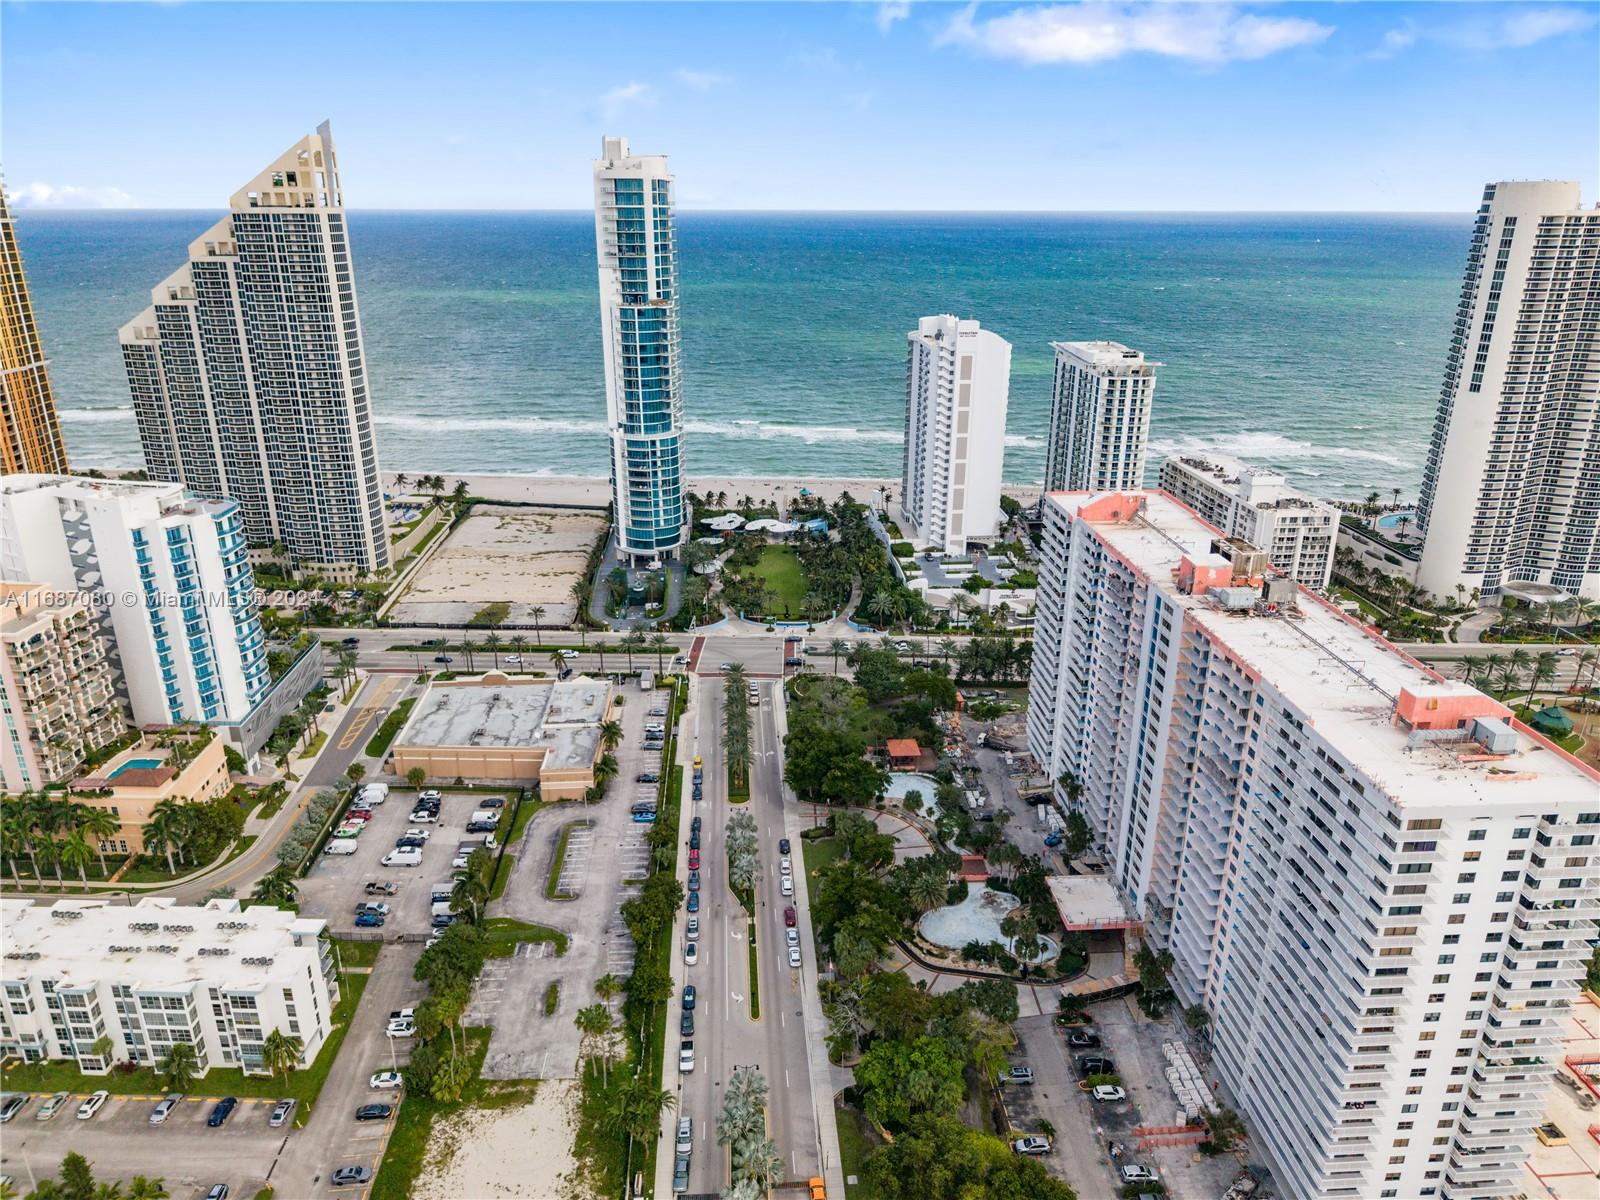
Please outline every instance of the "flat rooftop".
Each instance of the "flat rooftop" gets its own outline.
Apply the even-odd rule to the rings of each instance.
[[[317,956],[316,941],[327,922],[270,907],[240,908],[238,900],[214,900],[203,906],[181,906],[171,898],[147,897],[134,906],[97,899],[65,899],[47,907],[16,898],[0,899],[0,977],[17,980],[48,973],[60,990],[86,986],[108,978],[147,990],[188,987],[200,981],[243,990],[258,990],[304,968],[303,950]]]
[[[1600,1008],[1581,989],[1562,1023],[1559,1045],[1553,1055],[1557,1072],[1584,1092],[1574,1091],[1571,1086],[1555,1083],[1546,1092],[1543,1121],[1553,1123],[1565,1138],[1565,1144],[1547,1145],[1535,1139],[1524,1167],[1524,1194],[1563,1200],[1592,1200],[1595,1193],[1595,1178],[1600,1169],[1600,1146],[1591,1131],[1600,1120],[1600,1108],[1583,1108],[1578,1097],[1581,1093],[1600,1100]]]
[[[1069,930],[1083,930],[1128,927],[1140,923],[1130,916],[1110,879],[1104,875],[1051,875],[1046,881],[1064,925]]]
[[[1050,347],[1059,353],[1066,353],[1097,369],[1136,374],[1147,373],[1146,369],[1164,365],[1156,362],[1147,362],[1143,352],[1134,350],[1122,343],[1110,340],[1092,340],[1088,341],[1052,342]]]
[[[439,682],[428,687],[396,741],[396,745],[441,748],[528,747],[545,749],[548,768],[591,766],[610,698],[610,683],[582,675],[565,681],[525,680],[492,673],[476,680]]]
[[[1439,802],[1446,791],[1453,800],[1489,803],[1583,802],[1593,806],[1600,778],[1541,738],[1518,728],[1514,750],[1493,762],[1464,763],[1448,744],[1418,744],[1392,719],[1402,689],[1444,698],[1480,696],[1476,689],[1437,674],[1301,587],[1295,613],[1274,615],[1225,611],[1210,596],[1190,595],[1179,590],[1175,577],[1181,559],[1206,560],[1219,531],[1163,491],[1145,491],[1143,509],[1129,520],[1088,520],[1094,531],[1122,561],[1151,581],[1217,643],[1268,681],[1353,765],[1397,801]],[[1048,502],[1071,514],[1101,498],[1091,493],[1049,493]]]

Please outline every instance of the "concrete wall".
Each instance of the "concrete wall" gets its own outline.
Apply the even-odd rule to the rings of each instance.
[[[253,710],[242,721],[217,726],[230,745],[250,761],[261,750],[283,716],[297,707],[307,694],[321,684],[324,678],[324,656],[320,642],[309,647],[273,685]]]

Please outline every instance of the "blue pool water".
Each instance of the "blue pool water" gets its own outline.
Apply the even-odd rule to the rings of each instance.
[[[162,760],[155,758],[131,759],[117,767],[107,778],[114,779],[129,770],[152,769],[162,765]]]
[[[1415,528],[1415,512],[1406,511],[1385,514],[1377,519],[1376,523],[1379,529],[1386,530],[1399,530],[1402,518],[1406,521],[1408,530]]]

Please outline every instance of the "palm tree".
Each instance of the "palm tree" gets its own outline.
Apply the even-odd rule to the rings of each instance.
[[[619,770],[618,760],[611,753],[605,753],[595,765],[592,772],[596,789],[603,793],[605,789],[616,776]]]
[[[541,622],[547,610],[544,605],[536,604],[531,606],[529,611],[535,625],[536,634],[541,632]],[[542,642],[542,636],[535,640]]]
[[[560,672],[566,669],[566,662],[565,658],[561,652],[552,650],[548,656],[548,661],[555,667],[558,677]]]
[[[931,871],[922,871],[911,879],[908,889],[907,898],[920,912],[926,912],[945,903],[947,891],[947,884]]]
[[[1553,679],[1559,667],[1559,656],[1554,652],[1547,651],[1539,654],[1532,664],[1528,697],[1528,706],[1532,708],[1535,694],[1541,685]]]
[[[483,881],[476,873],[469,872],[466,876],[458,881],[453,888],[450,901],[452,910],[458,912],[465,908],[471,911],[474,925],[478,922],[481,908],[488,898],[488,890]]]
[[[467,497],[469,490],[467,483],[463,480],[458,480],[452,490],[452,496],[458,503],[462,501]]]
[[[633,670],[632,663],[632,655],[635,650],[641,648],[642,636],[637,630],[631,630],[621,639],[621,649],[627,654],[628,671],[631,675]]]
[[[283,907],[296,905],[298,898],[296,879],[294,870],[286,864],[280,864],[265,875],[258,881],[252,892],[252,899],[265,903]]]
[[[299,1037],[285,1034],[280,1028],[274,1028],[262,1039],[262,1063],[272,1075],[282,1074],[286,1082],[289,1073],[299,1065],[304,1049],[303,1041]]]
[[[828,649],[833,659],[833,672],[838,675],[838,663],[840,656],[848,654],[849,650],[848,644],[842,638],[835,638],[830,641]]]
[[[403,492],[410,478],[404,472],[396,473],[394,481],[394,486],[397,492]]]
[[[664,654],[673,648],[672,644],[661,632],[655,632],[649,640],[649,648],[656,653],[658,661],[658,674],[664,673]]]
[[[603,722],[600,727],[600,736],[602,743],[607,750],[613,750],[619,745],[623,738],[623,728],[621,722],[613,718]]]
[[[502,639],[496,630],[490,630],[485,639],[485,644],[490,648],[492,655],[493,668],[498,671],[498,649],[501,644]]]
[[[959,653],[959,645],[952,637],[941,638],[938,644],[942,658],[947,665],[952,657]]]
[[[82,805],[79,815],[79,828],[86,835],[94,837],[103,877],[107,875],[104,844],[121,829],[121,822],[107,809]]]
[[[603,640],[597,640],[594,649],[599,660],[599,671],[601,675],[605,674],[604,659],[606,653],[613,650],[613,647]]]
[[[609,973],[600,977],[595,981],[594,988],[595,993],[599,999],[608,1003],[623,992],[624,985],[621,979],[616,975]]]
[[[184,1092],[191,1086],[198,1073],[198,1064],[196,1052],[191,1044],[179,1042],[172,1045],[165,1056],[157,1065],[158,1073],[171,1091]]]
[[[83,889],[86,893],[88,889],[86,870],[88,863],[94,858],[95,852],[86,839],[81,829],[74,829],[58,847],[58,858],[61,865],[80,874]]]
[[[169,874],[175,874],[174,846],[180,835],[179,825],[180,819],[177,802],[169,798],[160,802],[153,808],[151,818],[145,826],[143,835],[145,850],[166,856]]]
[[[166,1189],[163,1178],[151,1178],[137,1174],[131,1180],[126,1200],[170,1200],[170,1192]]]
[[[868,613],[875,618],[875,623],[881,628],[887,628],[898,610],[898,606],[893,595],[886,589],[875,592],[868,600],[866,606]]]
[[[93,1200],[124,1200],[121,1181],[110,1181],[98,1183],[93,1196]]]
[[[1380,495],[1378,491],[1370,491],[1365,498],[1365,504],[1369,515],[1376,514]]]

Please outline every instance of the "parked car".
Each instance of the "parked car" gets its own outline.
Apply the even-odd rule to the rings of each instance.
[[[691,871],[698,871],[700,864],[699,848],[691,846],[688,858],[688,866]]]
[[[779,850],[781,855],[789,855],[791,851],[791,844],[789,839],[786,837],[779,840]]]
[[[796,928],[790,927],[785,929],[787,944],[791,946],[799,946],[799,935]]]
[[[672,1182],[672,1190],[674,1194],[684,1194],[688,1192],[689,1179],[690,1155],[686,1153],[677,1153],[674,1158],[674,1166]]]
[[[426,844],[424,839],[416,837],[403,836],[396,839],[395,845],[397,850],[422,850]]]
[[[13,1094],[0,1099],[0,1123],[8,1123],[16,1117],[29,1101],[30,1097],[26,1094]],[[87,1115],[93,1116],[92,1112]],[[80,1110],[80,1117],[83,1115]]]
[[[698,960],[698,947],[696,942],[691,941],[685,943],[684,950],[684,961],[687,966],[693,966],[697,964]]]
[[[690,1073],[694,1070],[695,1062],[694,1045],[692,1040],[684,1040],[680,1042],[679,1073]]]
[[[238,1104],[237,1098],[231,1097],[224,1097],[215,1104],[207,1120],[208,1127],[215,1128],[220,1127],[225,1124]]]
[[[356,928],[379,928],[385,924],[385,918],[381,915],[370,912],[363,912],[356,916],[354,923]]]
[[[391,1105],[379,1103],[370,1103],[359,1106],[355,1113],[355,1120],[360,1121],[385,1120],[393,1113]]]
[[[368,881],[365,886],[365,894],[370,895],[396,895],[399,889],[399,884],[394,881]]]
[[[797,917],[796,909],[792,906],[786,906],[783,913],[786,926],[793,927],[796,925]]]
[[[703,800],[703,786],[699,783],[695,783],[692,788],[692,800],[697,802]]]
[[[1009,1067],[1006,1071],[1000,1073],[998,1082],[1002,1084],[1008,1084],[1031,1085],[1034,1081],[1034,1074],[1031,1068],[1023,1065]]]
[[[1098,1085],[1092,1089],[1091,1095],[1094,1100],[1102,1102],[1120,1102],[1126,1099],[1126,1092],[1122,1087],[1107,1085]]]
[[[283,1126],[289,1119],[297,1103],[295,1099],[282,1099],[275,1104],[269,1116],[269,1126],[275,1128]]]
[[[1050,1153],[1051,1145],[1048,1138],[1038,1135],[1031,1135],[1012,1141],[1012,1148],[1015,1153],[1026,1155],[1044,1155]]]
[[[691,940],[698,940],[700,933],[699,916],[688,917],[686,928],[686,937]]]
[[[44,1121],[52,1119],[66,1104],[71,1098],[71,1092],[57,1092],[46,1099],[34,1116],[37,1121]]]
[[[401,836],[405,838],[411,838],[418,839],[425,842],[431,838],[431,831],[423,828],[407,828]]]
[[[696,1002],[696,990],[694,985],[690,984],[683,989],[682,998],[682,1008],[687,1011],[691,1011],[695,1008]]]
[[[364,912],[384,916],[390,915],[391,907],[387,902],[373,902],[369,901],[360,903],[356,908],[357,915]]]
[[[401,1085],[404,1077],[396,1070],[385,1070],[373,1074],[369,1081],[369,1087],[378,1090],[387,1090],[398,1089]]]
[[[693,1117],[680,1117],[677,1124],[675,1147],[675,1153],[686,1154],[691,1153],[693,1148]]]
[[[229,1195],[229,1186],[225,1183],[216,1183],[207,1192],[205,1200],[226,1200]]]
[[[786,657],[783,661],[784,667],[800,667],[804,665],[804,659],[796,657]]]
[[[690,1011],[684,1011],[680,1017],[680,1036],[685,1037],[692,1037],[695,1031],[694,1014]]]
[[[791,860],[787,857],[780,858],[780,874],[784,876],[788,876],[792,874],[792,867]]]
[[[800,949],[797,945],[790,945],[788,948],[788,960],[791,968],[799,968],[802,964],[802,957]]]
[[[333,1186],[343,1186],[355,1184],[364,1184],[372,1180],[373,1174],[371,1168],[350,1165],[335,1168],[330,1177],[330,1181]]]
[[[414,1006],[408,1006],[396,1010],[392,1010],[389,1016],[389,1021],[414,1020],[416,1010]]]
[[[654,783],[659,781],[659,777],[657,773],[651,772],[642,772],[636,775],[636,783]]]
[[[1077,1058],[1076,1065],[1080,1076],[1085,1077],[1097,1074],[1110,1074],[1115,1073],[1115,1065],[1111,1059],[1101,1056],[1086,1056]]]
[[[781,877],[780,882],[780,891],[783,896],[790,897],[794,895],[794,888],[792,875],[786,875]]]
[[[158,1125],[164,1123],[175,1109],[177,1105],[181,1103],[184,1097],[182,1093],[171,1093],[164,1097],[150,1114],[149,1123],[153,1125]]]
[[[1101,1040],[1098,1035],[1092,1032],[1081,1030],[1074,1030],[1067,1033],[1066,1042],[1069,1047],[1078,1048],[1098,1048],[1101,1044]]]
[[[331,839],[324,848],[323,853],[328,856],[349,856],[356,854],[357,844],[353,839]]]
[[[420,848],[398,848],[384,855],[381,860],[382,865],[390,867],[416,867],[421,865],[422,855]]]
[[[697,851],[701,848],[701,833],[697,830],[693,830],[690,834],[689,844],[691,849]]]
[[[1158,1181],[1158,1176],[1154,1169],[1145,1166],[1141,1164],[1123,1164],[1119,1169],[1119,1177],[1124,1184],[1131,1183],[1154,1182]]]
[[[700,907],[699,893],[696,891],[688,894],[686,905],[686,911],[692,914],[698,912]]]
[[[413,1022],[409,1020],[403,1021],[392,1021],[387,1024],[385,1032],[388,1038],[409,1038],[415,1035],[415,1027]]]
[[[692,818],[691,829],[694,832],[700,832],[702,828],[702,817],[698,815]]]

